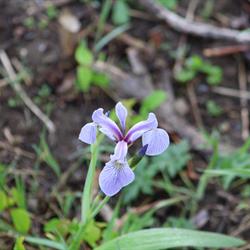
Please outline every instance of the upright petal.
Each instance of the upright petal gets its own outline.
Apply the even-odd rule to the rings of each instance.
[[[88,123],[84,126],[83,126],[80,132],[79,136],[79,140],[88,144],[93,144],[95,142],[96,138],[97,131],[97,127],[95,123]]]
[[[126,141],[128,142],[132,142],[139,138],[143,134],[148,131],[152,129],[157,128],[158,124],[158,122],[154,113],[149,113],[148,119],[144,121],[139,122],[132,127],[128,132],[125,138]]]
[[[118,160],[118,161],[123,163],[125,161],[128,149],[128,147],[127,142],[123,141],[119,141],[116,145],[114,152],[114,154],[111,159],[114,160]]]
[[[157,128],[147,132],[142,135],[142,140],[143,146],[148,145],[146,152],[146,155],[151,155],[149,156],[158,155],[162,153],[166,150],[169,145],[169,137],[166,131],[162,129],[158,128]]]
[[[121,127],[123,131],[124,132],[126,128],[126,122],[127,112],[128,114],[126,107],[120,102],[118,102],[115,107],[116,114],[120,122],[121,126]]]
[[[112,196],[118,193],[123,187],[128,185],[129,184],[134,180],[135,176],[133,172],[130,168],[127,163],[119,167],[116,166],[114,161],[109,161],[105,166],[101,172],[99,176],[99,183],[100,187],[104,194],[108,196]]]
[[[115,122],[113,121],[103,113],[103,109],[101,108],[100,108],[93,112],[93,113],[92,117],[93,121],[101,127],[101,132],[102,132],[110,138],[112,138],[112,136],[117,140],[121,140],[122,138],[122,134],[119,128]]]

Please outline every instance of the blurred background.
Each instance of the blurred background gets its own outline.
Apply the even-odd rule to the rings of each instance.
[[[0,0],[0,238],[0,249],[12,249],[14,241],[11,230],[53,238],[57,237],[55,231],[72,222],[80,213],[80,196],[90,156],[89,148],[78,141],[78,135],[82,126],[90,121],[93,110],[102,107],[107,111],[112,110],[116,102],[122,100],[130,112],[128,126],[146,118],[149,111],[156,113],[161,127],[169,132],[172,144],[167,152],[158,157],[145,158],[136,170],[136,181],[123,190],[120,200],[123,208],[114,231],[125,233],[153,226],[190,228],[218,232],[240,237],[249,241],[250,223],[250,187],[249,90],[250,42],[250,1],[246,0],[188,0],[147,0],[143,1],[117,0]],[[92,249],[105,235],[105,228],[96,224],[93,231],[98,236],[86,239],[86,249]],[[113,145],[107,139],[101,149],[102,154],[98,166],[99,172],[113,150]],[[114,198],[104,209],[98,220],[104,223],[111,219],[117,198]],[[98,183],[92,193],[98,193]],[[66,229],[61,235],[70,234]],[[28,245],[26,249],[38,249]],[[248,244],[243,249],[250,249]]]

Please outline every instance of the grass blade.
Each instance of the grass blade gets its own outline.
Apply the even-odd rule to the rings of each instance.
[[[131,27],[127,24],[120,26],[114,29],[109,33],[103,37],[98,41],[94,47],[95,52],[98,52],[112,40],[130,28]]]
[[[26,238],[25,236],[25,241],[32,244],[36,244],[36,245],[49,247],[55,249],[62,250],[66,250],[64,245],[58,242],[52,241],[50,240],[37,237],[27,236]]]

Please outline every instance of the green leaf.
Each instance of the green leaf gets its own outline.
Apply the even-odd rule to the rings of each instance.
[[[102,73],[94,72],[92,76],[91,82],[94,83],[92,84],[103,88],[107,88],[109,85],[110,80],[108,76],[107,75]]]
[[[25,185],[23,179],[20,177],[16,176],[15,178],[16,188],[14,188],[11,190],[13,198],[15,201],[18,207],[21,208],[26,209],[26,196]]]
[[[112,13],[112,22],[116,25],[121,25],[129,22],[130,18],[129,13],[129,8],[127,4],[124,0],[119,0],[115,1]]]
[[[204,171],[207,173],[213,175],[219,175],[220,177],[220,175],[224,176],[222,175],[229,176],[235,176],[245,178],[250,178],[250,170],[248,169],[230,169],[226,170],[210,170]]]
[[[0,212],[1,212],[6,208],[8,207],[8,199],[6,195],[3,191],[0,191]]]
[[[196,75],[196,72],[190,69],[186,69],[184,68],[178,72],[175,76],[175,79],[180,82],[183,83],[185,83],[192,80]]]
[[[218,105],[212,100],[210,100],[206,103],[206,107],[207,111],[209,114],[210,115],[214,117],[217,117],[221,115],[222,113],[222,108]]]
[[[245,242],[241,240],[236,238],[214,233],[196,231],[192,230],[180,229],[170,229],[168,228],[164,229],[156,228],[154,229],[148,229],[135,232],[124,235],[117,238],[106,243],[101,246],[96,248],[95,250],[129,250],[133,249],[140,250],[155,250],[175,248],[186,247],[196,247],[219,248],[236,247],[245,244]]]
[[[167,96],[166,92],[162,90],[156,90],[154,91],[142,101],[141,109],[140,110],[140,114],[144,115],[151,111],[153,111],[157,108],[166,100]]]
[[[66,250],[66,247],[62,244],[58,242],[53,241],[46,239],[37,237],[27,236],[24,240],[29,243],[43,246],[46,246],[50,248],[61,250]]]
[[[31,221],[29,213],[25,210],[20,208],[14,208],[16,209],[12,209],[10,213],[11,215],[12,220],[16,230],[21,233],[22,233],[26,234],[29,230],[31,225]]]
[[[1,163],[0,164],[0,188],[3,188],[5,186],[7,173],[6,169],[9,167]]]
[[[59,13],[58,9],[53,5],[52,4],[47,7],[47,11],[46,11],[47,13],[47,17],[48,15],[49,20],[51,20],[57,17]]]
[[[78,66],[77,69],[77,82],[76,80],[77,86],[81,91],[86,92],[89,90],[92,78],[92,72],[91,68],[82,66]]]
[[[222,72],[221,68],[215,66],[213,67],[212,67],[206,79],[209,85],[215,86],[219,84],[222,80]]]
[[[86,229],[84,231],[83,238],[89,245],[93,247],[96,246],[96,242],[100,239],[101,235],[101,231],[100,229],[92,219],[86,226]]]
[[[100,39],[95,45],[94,47],[94,51],[97,52],[101,51],[101,49],[114,39],[123,33],[131,27],[127,24],[125,24],[120,26],[119,26],[115,28],[107,34]]]
[[[58,233],[61,235],[65,236],[69,231],[69,227],[71,224],[70,220],[64,219],[53,218],[47,222],[44,226],[44,231],[46,232],[53,233],[57,234]]]
[[[24,238],[25,237],[20,237],[18,238],[17,238],[14,248],[14,250],[25,250],[25,248],[23,244]]]
[[[80,64],[86,66],[90,66],[93,62],[93,55],[91,51],[85,46],[83,42],[81,42],[78,46],[75,52],[75,60]]]
[[[202,68],[204,63],[201,57],[197,55],[194,55],[192,56],[186,60],[185,64],[188,68],[193,70],[194,71],[198,71]]]
[[[135,232],[144,228],[152,226],[154,222],[153,211],[154,210],[151,210],[146,213],[142,215],[138,215],[132,212],[128,212],[128,215],[126,220],[123,225],[122,230],[123,233]]]

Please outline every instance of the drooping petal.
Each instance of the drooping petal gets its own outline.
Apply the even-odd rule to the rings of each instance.
[[[128,149],[128,147],[127,142],[123,141],[119,141],[116,145],[114,152],[114,155],[112,156],[111,157],[112,160],[118,160],[118,161],[123,163],[125,161]]]
[[[95,123],[87,123],[87,124],[83,126],[80,132],[79,136],[79,140],[88,144],[93,144],[95,142],[96,138],[97,131],[97,127]]]
[[[158,122],[154,113],[149,113],[148,119],[144,121],[139,122],[132,127],[128,132],[125,138],[126,141],[131,142],[132,142],[139,138],[143,134],[148,131],[152,129],[157,128],[158,124]]]
[[[126,107],[120,102],[118,102],[115,107],[116,114],[120,122],[121,126],[121,127],[123,131],[124,132],[126,128],[126,118],[128,113]]]
[[[157,128],[147,132],[142,135],[142,140],[143,146],[148,145],[146,152],[146,155],[151,155],[149,156],[158,155],[162,153],[166,150],[169,145],[169,137],[166,131],[162,129],[158,128]]]
[[[113,161],[109,161],[105,166],[101,172],[99,176],[99,184],[101,189],[104,194],[108,196],[112,196],[118,193],[122,188],[122,187],[126,186],[132,182],[134,180],[135,176],[133,172],[130,168],[127,163],[125,163],[121,166],[117,167],[115,162]]]
[[[114,138],[117,140],[121,140],[122,138],[122,134],[119,128],[115,122],[113,121],[103,113],[103,109],[101,108],[100,108],[93,112],[93,113],[92,117],[93,121],[101,127],[101,132],[102,132],[110,138]]]

